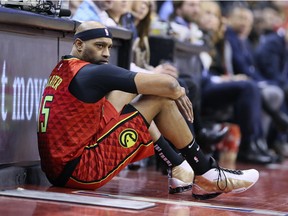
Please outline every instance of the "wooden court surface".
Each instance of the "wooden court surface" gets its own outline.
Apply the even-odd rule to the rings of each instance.
[[[69,203],[64,202],[48,201],[37,199],[16,198],[5,196],[0,196],[0,216],[7,216],[13,215],[18,216],[49,216],[88,216],[92,215],[103,216],[124,216],[128,215],[159,216],[186,216],[199,215],[212,216],[257,215],[288,215],[288,160],[280,165],[261,166],[237,164],[237,168],[257,168],[260,172],[260,178],[256,185],[249,190],[243,193],[235,195],[221,195],[216,198],[204,201],[199,201],[192,198],[190,191],[175,195],[168,194],[168,190],[167,177],[156,171],[153,167],[147,168],[142,168],[137,171],[124,170],[108,184],[96,191],[90,191],[92,194],[86,196],[120,199],[126,201],[135,200],[156,203],[155,207],[149,208],[142,210],[130,210],[119,208],[101,207],[93,205],[89,205]],[[23,185],[22,188],[32,190],[57,192],[74,195],[77,190],[47,186]],[[12,188],[1,188],[3,190]]]

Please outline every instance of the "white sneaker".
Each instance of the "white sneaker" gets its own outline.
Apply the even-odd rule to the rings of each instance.
[[[194,172],[193,170],[186,160],[184,160],[181,164],[172,168],[168,168],[168,178],[169,192],[170,194],[179,193],[193,189],[192,188],[194,176]]]
[[[202,175],[198,176],[195,176],[193,187],[192,196],[197,199],[203,200],[213,198],[223,193],[240,193],[245,191],[251,187],[256,183],[259,178],[259,173],[256,169],[242,170],[232,170],[219,167],[215,160],[211,158],[212,162],[212,167],[216,167],[211,169]]]

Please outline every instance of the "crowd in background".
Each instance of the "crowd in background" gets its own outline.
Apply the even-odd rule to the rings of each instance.
[[[287,53],[288,31],[288,2],[284,1],[203,1],[197,0],[175,1],[170,0],[164,1],[100,1],[85,0],[81,1],[70,1],[71,19],[81,21],[96,20],[107,26],[117,26],[129,29],[133,33],[132,60],[130,71],[149,73],[166,73],[176,78],[185,87],[194,106],[195,122],[190,127],[199,139],[199,143],[207,150],[207,154],[218,154],[218,160],[237,161],[262,164],[279,163],[288,155],[288,76]],[[156,66],[150,65],[150,48],[149,39],[150,35],[168,36],[185,43],[208,47],[208,51],[198,53],[202,68],[200,80],[194,78],[193,74],[189,75],[189,68],[184,74],[172,63],[163,62]],[[206,125],[206,116],[212,112],[225,116],[225,118],[215,118],[211,127],[211,118]],[[229,151],[234,153],[219,156],[219,152]]]

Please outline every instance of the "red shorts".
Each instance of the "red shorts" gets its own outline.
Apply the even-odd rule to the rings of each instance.
[[[83,189],[96,189],[102,186],[108,182],[124,168],[130,163],[150,156],[154,154],[154,149],[152,140],[148,129],[146,121],[143,117],[132,105],[126,105],[120,115],[108,101],[105,105],[105,112],[104,121],[100,124],[102,127],[101,132],[97,135],[98,139],[96,144],[90,146],[86,146],[79,162],[73,172],[66,185],[68,187]]]

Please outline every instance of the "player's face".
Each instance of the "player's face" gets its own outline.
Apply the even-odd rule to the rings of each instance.
[[[87,61],[96,64],[106,64],[109,62],[110,52],[110,51],[112,47],[112,39],[102,37],[104,38],[99,38],[91,40],[85,42],[85,44],[82,55],[82,59],[85,61]]]

